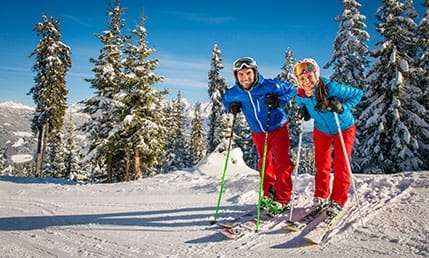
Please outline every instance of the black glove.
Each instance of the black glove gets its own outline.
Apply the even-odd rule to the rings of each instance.
[[[280,102],[278,96],[272,94],[268,94],[265,96],[265,100],[268,107],[274,109],[279,107]]]
[[[298,118],[299,120],[304,119],[302,120],[306,121],[310,120],[311,117],[306,107],[306,106],[303,107],[298,109]]]
[[[242,106],[241,102],[233,102],[230,107],[230,112],[234,115],[235,115],[241,112],[241,106]]]
[[[340,114],[344,112],[343,106],[342,106],[341,102],[337,101],[333,99],[329,99],[328,102],[328,107],[326,109],[327,111],[334,112]]]

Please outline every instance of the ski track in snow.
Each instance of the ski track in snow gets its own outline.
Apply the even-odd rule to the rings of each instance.
[[[227,240],[217,232],[217,226],[210,226],[209,222],[214,215],[223,168],[224,154],[212,154],[193,171],[178,171],[132,182],[112,184],[86,185],[75,185],[58,182],[42,183],[34,179],[18,180],[8,177],[0,177],[0,256],[5,257],[233,257],[241,256],[252,257],[429,257],[429,219],[429,171],[419,172],[407,172],[391,175],[354,175],[361,207],[357,208],[355,195],[351,189],[344,216],[321,246],[308,245],[302,238],[304,233],[285,232],[284,223],[288,216],[274,219],[278,224],[271,222],[262,225],[259,232],[233,241]],[[227,221],[256,206],[259,179],[257,172],[246,167],[237,155],[231,155],[234,162],[230,162],[219,214],[218,221]],[[294,178],[295,199],[294,219],[304,215],[305,209],[312,203],[313,185],[313,175],[299,175]]]

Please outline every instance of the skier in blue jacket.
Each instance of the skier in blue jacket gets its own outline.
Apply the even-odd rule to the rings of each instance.
[[[359,102],[363,95],[363,90],[351,86],[342,84],[320,77],[320,69],[316,61],[310,58],[306,58],[299,62],[294,67],[293,74],[296,78],[298,83],[298,93],[295,99],[297,106],[301,108],[301,113],[305,120],[312,118],[314,119],[313,141],[315,156],[315,188],[313,209],[320,210],[327,207],[329,216],[333,217],[341,211],[348,198],[348,193],[350,185],[350,174],[341,143],[339,131],[335,121],[334,112],[338,115],[341,133],[343,137],[349,161],[350,159],[355,138],[356,128],[352,110]],[[332,169],[334,173],[334,176],[331,190],[330,186]]]
[[[229,112],[236,114],[242,110],[252,133],[252,138],[257,150],[259,158],[258,166],[260,173],[261,171],[266,132],[268,135],[265,172],[263,182],[263,197],[261,201],[262,206],[276,215],[287,209],[291,197],[292,185],[291,173],[294,167],[289,155],[289,146],[288,117],[283,107],[296,95],[296,89],[292,84],[272,79],[265,79],[262,75],[258,73],[258,68],[254,59],[250,57],[243,57],[236,60],[233,64],[233,71],[237,82],[230,88],[228,88],[222,98],[225,109]]]

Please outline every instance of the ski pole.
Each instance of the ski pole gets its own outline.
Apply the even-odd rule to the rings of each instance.
[[[214,218],[210,223],[212,225],[216,222],[218,215],[220,205],[224,187],[225,178],[229,160],[231,145],[232,144],[233,132],[234,127],[236,118],[236,114],[233,114],[233,118],[231,127],[231,131],[227,148],[226,158],[225,160],[223,173],[221,181],[220,187],[217,204],[215,213]]]
[[[297,155],[296,164],[293,173],[293,178],[295,178],[298,172],[298,170],[300,162],[300,157],[302,141],[303,133],[303,125],[304,121],[301,121],[300,128],[299,128],[300,130],[299,137]],[[294,191],[292,191],[291,201],[290,214],[290,220],[292,220],[293,211],[294,207]],[[292,182],[297,181],[293,179]],[[291,184],[294,185],[294,183]]]
[[[343,151],[345,160],[347,164],[347,166],[350,176],[353,189],[356,198],[356,202],[359,213],[360,219],[363,227],[365,227],[363,220],[361,211],[360,207],[361,207],[359,198],[352,171],[349,159],[344,141],[340,124],[339,120],[338,115],[335,111],[334,114],[333,112],[334,116],[338,130],[339,136]]]
[[[263,186],[264,178],[266,167],[266,160],[268,145],[268,140],[269,132],[268,134],[270,123],[271,106],[268,106],[267,121],[265,133],[264,143],[263,152],[262,163],[260,176],[260,180],[258,197],[257,214],[256,223],[256,227],[255,231],[257,232],[259,230],[260,220],[260,215],[261,201],[263,190]]]

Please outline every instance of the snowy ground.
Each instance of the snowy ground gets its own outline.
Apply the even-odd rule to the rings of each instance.
[[[362,207],[360,211],[350,206],[356,202],[352,197],[349,202],[347,215],[322,246],[308,246],[300,234],[285,232],[282,223],[263,228],[259,232],[234,241],[227,240],[217,232],[216,226],[210,226],[208,222],[214,214],[225,156],[216,152],[202,162],[193,172],[181,171],[133,182],[113,184],[83,185],[73,185],[64,181],[28,178],[0,177],[0,257],[68,257],[72,256],[87,257],[252,257],[429,257],[429,189],[429,172],[408,172],[392,175],[354,175]],[[231,156],[235,163],[229,165],[219,221],[227,220],[255,206],[258,186],[257,172],[244,166],[238,150],[234,150]],[[309,175],[299,175],[295,180],[295,189],[298,194],[295,216],[299,216],[311,202],[313,177]],[[359,217],[362,213],[364,228]]]

